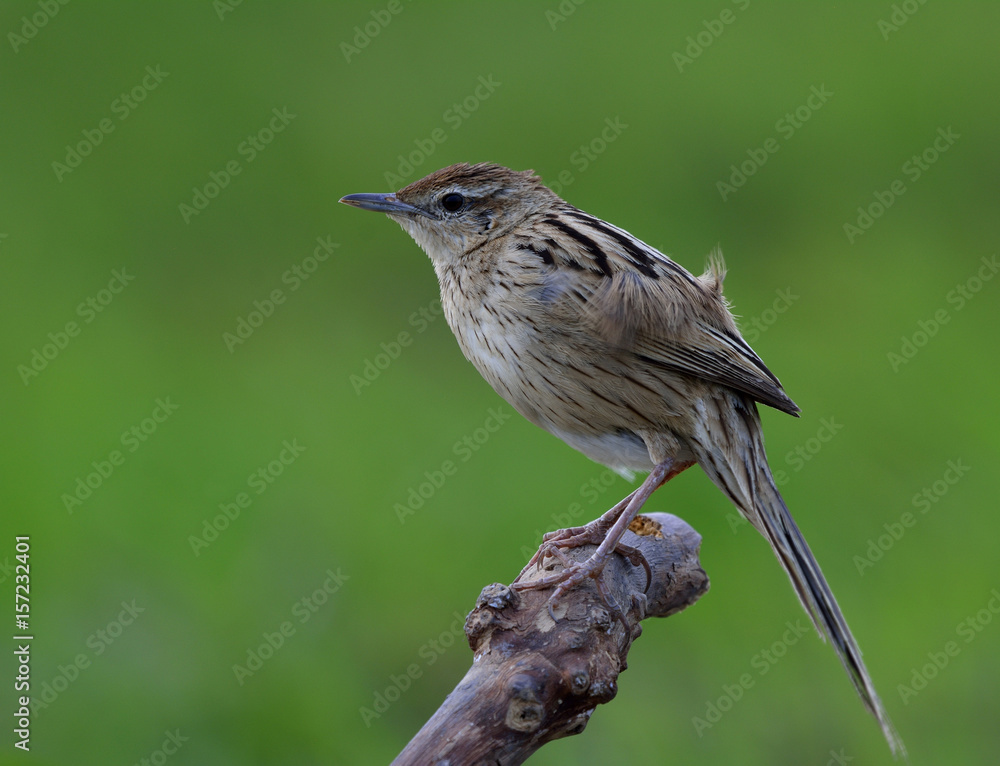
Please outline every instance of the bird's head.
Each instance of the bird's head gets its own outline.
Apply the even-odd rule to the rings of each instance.
[[[351,194],[340,199],[342,203],[368,210],[383,212],[402,226],[436,263],[444,264],[506,233],[529,217],[560,200],[530,171],[517,172],[496,164],[482,163],[471,165],[463,163],[443,168],[394,193],[382,194]]]

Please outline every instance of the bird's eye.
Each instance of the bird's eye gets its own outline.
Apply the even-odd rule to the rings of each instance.
[[[465,202],[465,198],[460,193],[450,193],[443,196],[441,200],[441,203],[445,210],[452,212],[459,210]]]

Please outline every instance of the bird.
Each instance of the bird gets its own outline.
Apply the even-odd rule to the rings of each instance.
[[[797,417],[800,411],[777,379],[741,335],[722,288],[727,268],[718,249],[709,255],[706,271],[699,277],[628,232],[571,205],[547,187],[532,170],[516,171],[492,162],[449,165],[392,193],[348,194],[339,201],[353,207],[387,214],[428,254],[438,278],[444,315],[464,354],[496,392],[520,414],[590,458],[628,477],[641,471],[648,474],[640,486],[600,518],[582,527],[550,533],[532,561],[539,566],[547,555],[563,559],[564,570],[539,580],[531,587],[553,587],[550,605],[569,589],[592,577],[597,583],[608,557],[618,550],[637,564],[636,551],[620,544],[622,536],[651,493],[696,463],[769,543],[821,638],[829,639],[867,710],[875,717],[894,755],[906,755],[905,747],[874,687],[859,647],[816,560],[778,490],[766,457],[758,403]],[[599,547],[582,563],[571,562],[561,550],[592,543]]]

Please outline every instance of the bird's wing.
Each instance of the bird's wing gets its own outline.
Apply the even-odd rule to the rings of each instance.
[[[742,391],[762,403],[796,416],[801,412],[798,407],[785,393],[778,380],[742,338],[698,322],[680,343],[670,338],[646,336],[639,337],[632,352],[646,364],[698,377]]]
[[[652,247],[620,229],[571,207],[563,215],[546,217],[541,223],[552,235],[544,240],[544,253],[538,253],[551,268],[554,289],[550,294],[579,316],[588,327],[617,351],[629,353],[652,370],[661,369],[688,375],[736,389],[769,406],[796,416],[800,410],[784,392],[779,381],[741,336],[722,296],[724,269],[720,254],[712,254],[708,272],[699,279]]]

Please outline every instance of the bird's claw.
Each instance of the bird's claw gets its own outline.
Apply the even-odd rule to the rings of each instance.
[[[545,557],[557,558],[567,571],[576,565],[563,553],[563,549],[570,549],[590,545],[598,546],[605,538],[607,530],[597,526],[587,526],[558,530],[544,534],[542,544],[519,575],[518,580],[533,566],[537,569],[543,569]],[[646,582],[644,592],[648,591],[652,581],[652,572],[649,563],[639,549],[619,542],[615,547],[614,551],[625,558],[634,566],[642,566],[646,575]],[[551,581],[561,583],[563,579]],[[598,574],[604,568],[602,563]]]
[[[597,560],[596,554],[583,562],[575,562],[563,551],[587,545],[600,545],[608,530],[589,525],[546,533],[542,544],[514,582],[513,588],[539,590],[555,586],[554,590],[548,601],[548,611],[553,621],[558,622],[555,610],[562,597],[573,588],[589,579],[593,580],[604,605],[612,617],[621,624],[627,633],[630,629],[624,613],[615,601],[602,578],[607,559]],[[642,566],[647,576],[644,591],[648,590],[652,580],[651,568],[644,555],[636,548],[619,543],[613,550],[625,558],[634,566]],[[547,557],[555,558],[564,566],[560,572],[525,583],[519,581],[532,568],[541,569]]]

